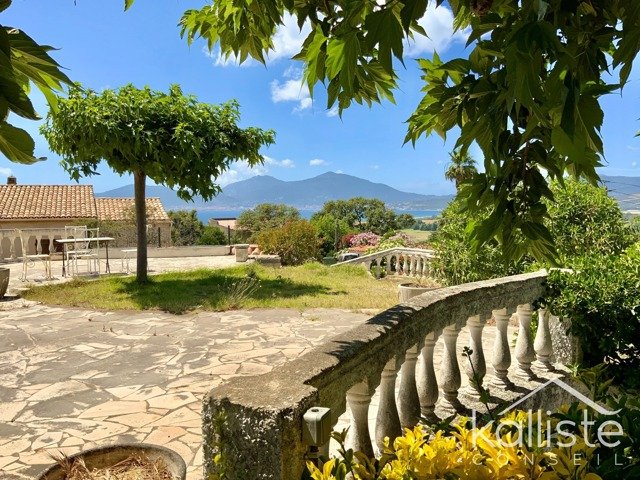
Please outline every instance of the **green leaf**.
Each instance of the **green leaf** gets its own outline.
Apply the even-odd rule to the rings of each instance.
[[[125,11],[129,9],[133,4],[135,0],[125,0],[125,8],[124,6]]]
[[[34,157],[35,143],[29,134],[24,130],[15,127],[6,122],[0,123],[0,150],[10,161],[18,163],[27,164],[35,163],[38,159]]]

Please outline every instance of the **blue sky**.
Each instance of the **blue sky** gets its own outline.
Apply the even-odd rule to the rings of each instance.
[[[453,138],[444,143],[438,136],[421,140],[416,147],[402,144],[406,128],[404,123],[419,101],[421,84],[414,58],[430,55],[435,47],[444,59],[464,54],[464,33],[452,33],[450,12],[446,7],[430,10],[425,27],[431,39],[421,39],[407,48],[406,70],[400,70],[400,89],[396,95],[397,104],[386,103],[369,108],[356,105],[344,113],[342,119],[326,109],[326,97],[320,85],[311,101],[306,90],[300,87],[300,64],[288,59],[297,52],[302,39],[293,20],[280,29],[267,67],[255,63],[239,66],[221,60],[215,52],[208,54],[201,40],[190,47],[179,35],[178,21],[184,9],[202,6],[206,0],[137,0],[130,12],[123,12],[122,1],[70,0],[14,0],[13,5],[2,14],[2,24],[22,28],[36,40],[59,48],[53,55],[73,79],[93,89],[116,88],[127,83],[164,90],[172,83],[180,84],[185,93],[195,94],[200,101],[218,103],[234,98],[240,101],[243,125],[275,129],[277,135],[276,144],[263,151],[268,160],[263,167],[252,170],[238,163],[219,180],[222,185],[258,174],[268,174],[284,180],[304,179],[327,171],[337,171],[388,184],[401,190],[429,194],[453,193],[453,187],[443,176]],[[635,68],[623,95],[611,95],[604,100],[605,120],[603,132],[607,165],[600,173],[639,176],[640,138],[633,137],[640,128],[639,116],[640,69]],[[51,184],[70,183],[69,177],[58,164],[59,158],[49,151],[46,141],[38,134],[38,124],[14,117],[12,121],[29,131],[36,139],[36,156],[46,156],[49,160],[30,166],[14,164],[0,156],[0,183],[12,172],[21,184],[47,183]],[[106,167],[100,170],[101,175],[82,182],[94,184],[97,193],[133,182],[130,178],[117,176]],[[46,104],[37,91],[31,96],[39,113],[46,114]]]

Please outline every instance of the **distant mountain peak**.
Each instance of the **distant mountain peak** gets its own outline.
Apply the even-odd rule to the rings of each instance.
[[[372,182],[352,175],[328,171],[311,178],[293,181],[284,181],[269,175],[260,175],[226,185],[220,194],[208,203],[197,196],[192,203],[181,201],[173,191],[165,187],[148,187],[149,195],[160,197],[166,209],[240,210],[254,207],[261,203],[282,203],[296,207],[302,210],[319,210],[326,201],[333,200],[344,200],[356,197],[378,198],[392,208],[410,210],[438,210],[444,208],[453,196],[425,195],[401,191],[384,184]],[[108,197],[133,196],[133,185],[123,187],[98,194],[97,196]]]

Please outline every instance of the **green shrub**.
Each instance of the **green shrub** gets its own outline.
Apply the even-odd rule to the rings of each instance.
[[[548,290],[545,300],[552,312],[562,318],[571,319],[570,332],[579,339],[583,350],[585,366],[591,366],[604,362],[610,364],[617,380],[629,385],[640,386],[640,301],[640,244],[636,244],[621,255],[586,255],[573,261],[574,267],[573,272],[555,270],[550,272],[548,280]]]
[[[482,218],[486,218],[489,214],[488,209],[480,213],[462,210],[463,204],[461,200],[455,199],[445,208],[437,231],[433,234],[432,242],[437,252],[437,257],[433,261],[434,272],[441,282],[450,285],[454,285],[520,273],[525,269],[526,261],[516,263],[505,260],[501,247],[496,240],[492,239],[482,246],[479,251],[475,251],[466,231],[467,226],[473,221]]]
[[[350,228],[346,220],[342,219],[338,220],[335,216],[328,213],[314,215],[311,219],[311,223],[316,229],[321,242],[321,248],[323,255],[327,255],[341,248],[341,238],[350,233],[355,233],[355,229]]]
[[[281,227],[269,229],[260,233],[257,239],[263,253],[280,255],[282,265],[299,265],[309,260],[318,260],[321,256],[320,246],[316,229],[308,222],[304,220],[300,220],[287,223]]]
[[[256,240],[260,232],[270,229],[280,227],[288,222],[295,221],[300,219],[299,211],[295,208],[284,204],[262,203],[251,209],[243,211],[238,217],[237,222],[237,228],[246,232],[248,240],[252,242]]]
[[[197,242],[198,245],[227,245],[228,239],[226,234],[221,228],[213,226],[205,226],[201,235]]]
[[[573,257],[578,257],[587,254],[617,254],[623,251],[637,240],[637,235],[624,217],[617,201],[609,196],[605,188],[591,185],[583,181],[565,180],[564,188],[555,182],[551,187],[556,202],[546,201],[549,217],[547,225],[553,236],[560,259],[565,266],[569,266]]]
[[[185,246],[196,245],[204,230],[204,225],[197,216],[196,210],[186,211],[188,210],[178,210],[176,211],[169,211],[168,214],[172,222],[171,234],[172,240],[174,246]]]

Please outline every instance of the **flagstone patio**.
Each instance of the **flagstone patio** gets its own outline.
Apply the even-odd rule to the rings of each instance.
[[[342,310],[263,310],[216,313],[202,312],[178,316],[156,312],[103,312],[49,307],[19,300],[0,302],[0,476],[2,480],[31,478],[52,462],[50,455],[59,452],[70,454],[79,450],[120,441],[141,441],[168,446],[178,452],[188,464],[188,480],[200,479],[202,475],[201,401],[210,389],[233,376],[264,373],[371,316]]]

